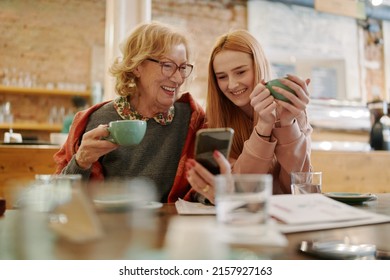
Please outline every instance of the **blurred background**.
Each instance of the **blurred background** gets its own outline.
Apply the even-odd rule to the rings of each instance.
[[[368,114],[353,110],[365,108],[367,102],[379,99],[388,101],[390,92],[390,42],[390,30],[389,26],[390,12],[389,0],[384,0],[380,6],[374,6],[371,1],[337,0],[327,1],[311,0],[288,1],[242,0],[184,0],[178,1],[162,0],[132,1],[114,0],[13,0],[2,0],[0,4],[0,104],[4,115],[6,106],[11,107],[15,129],[20,128],[26,136],[31,134],[47,140],[49,132],[60,131],[59,125],[66,114],[73,110],[70,95],[81,95],[88,98],[90,104],[115,97],[112,81],[106,71],[113,59],[119,55],[119,44],[133,27],[142,21],[157,20],[183,27],[192,35],[196,52],[195,62],[196,68],[191,80],[183,90],[190,90],[204,106],[207,83],[207,61],[215,38],[224,32],[237,28],[247,28],[259,39],[272,63],[276,77],[290,71],[312,79],[311,91],[314,104],[326,105],[325,110],[333,104],[347,106],[354,118],[361,118],[359,123],[353,120],[346,124],[347,128],[369,130]],[[318,125],[328,125],[327,120],[318,120],[313,112],[313,121]],[[8,129],[3,116],[0,120],[0,129]]]

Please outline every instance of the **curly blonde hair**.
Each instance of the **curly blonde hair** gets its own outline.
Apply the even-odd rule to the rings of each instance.
[[[133,72],[142,62],[149,58],[160,59],[172,49],[172,47],[183,43],[186,49],[187,61],[190,61],[191,56],[191,52],[189,40],[184,32],[178,28],[157,22],[152,22],[150,23],[144,23],[139,25],[131,32],[121,50],[122,53],[122,57],[118,57],[110,68],[110,72],[116,79],[115,89],[117,94],[121,96],[133,96],[137,91],[136,81],[137,79]]]

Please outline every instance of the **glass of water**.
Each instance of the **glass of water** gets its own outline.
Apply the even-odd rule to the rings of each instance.
[[[291,193],[294,195],[316,193],[321,193],[322,191],[322,172],[292,172],[291,175]]]
[[[269,218],[268,209],[269,198],[272,193],[272,175],[266,174],[228,174],[224,175],[218,175],[215,180],[216,190],[216,203],[217,219],[219,223],[235,226],[260,225],[267,224]]]

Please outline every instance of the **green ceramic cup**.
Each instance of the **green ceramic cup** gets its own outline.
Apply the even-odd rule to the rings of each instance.
[[[109,123],[108,131],[110,132],[110,135],[104,139],[123,146],[130,146],[139,144],[142,140],[145,134],[147,126],[147,122],[140,120],[120,120],[116,121],[113,121]]]
[[[286,102],[290,102],[290,100],[286,98],[286,97],[275,91],[272,87],[274,86],[279,87],[288,91],[296,95],[296,93],[290,88],[281,83],[279,79],[275,79],[266,83],[266,86],[269,90],[271,94],[275,98]]]

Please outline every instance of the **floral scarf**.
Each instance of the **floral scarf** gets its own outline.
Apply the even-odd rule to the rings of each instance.
[[[118,97],[118,98],[114,100],[114,107],[118,113],[123,119],[134,120],[144,120],[146,121],[150,119],[146,117],[145,117],[135,110],[135,109],[130,103],[127,99],[127,97]],[[170,124],[173,120],[175,111],[173,106],[171,106],[168,111],[168,112],[161,113],[157,113],[153,118],[156,122],[162,125],[166,125]]]

